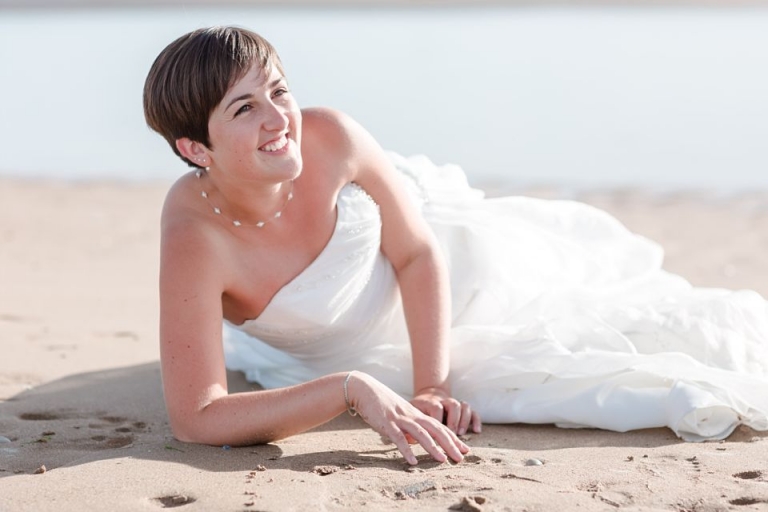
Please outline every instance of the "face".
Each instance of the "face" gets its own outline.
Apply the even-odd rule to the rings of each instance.
[[[223,179],[273,183],[295,178],[300,174],[302,166],[300,147],[301,129],[301,112],[287,86],[286,80],[274,65],[268,76],[259,66],[253,66],[246,75],[232,86],[212,114],[208,124],[211,147],[207,151],[211,165]]]

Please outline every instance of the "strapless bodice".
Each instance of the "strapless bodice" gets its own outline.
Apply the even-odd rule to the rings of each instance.
[[[337,217],[334,231],[326,246],[314,261],[301,273],[277,292],[258,318],[247,321],[235,327],[294,357],[325,368],[340,361],[357,358],[368,342],[376,338],[370,334],[378,332],[385,323],[390,331],[400,317],[395,314],[399,305],[397,284],[393,269],[380,250],[381,221],[378,206],[360,186],[350,182],[339,191],[337,202]]]

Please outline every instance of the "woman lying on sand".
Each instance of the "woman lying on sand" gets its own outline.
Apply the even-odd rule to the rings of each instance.
[[[629,232],[607,214],[583,204],[516,197],[484,200],[455,166],[436,167],[423,156],[409,159],[385,153],[363,128],[341,112],[322,108],[300,109],[291,94],[279,56],[268,42],[249,30],[219,26],[187,33],[165,48],[151,68],[144,86],[145,119],[195,171],[183,175],[168,192],[162,217],[160,345],[165,398],[174,436],[183,441],[222,445],[265,443],[310,429],[346,411],[360,415],[371,427],[394,442],[410,464],[417,463],[409,443],[418,443],[437,460],[460,460],[469,449],[457,436],[482,429],[480,417],[495,423],[529,422],[620,430],[667,426],[687,440],[723,439],[739,424],[768,430],[768,303],[754,292],[694,289],[681,278],[661,271],[662,250],[655,244]],[[266,390],[228,395],[225,368],[240,370]]]

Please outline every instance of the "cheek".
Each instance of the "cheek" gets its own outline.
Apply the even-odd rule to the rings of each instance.
[[[226,141],[226,145],[229,151],[235,153],[247,151],[247,147],[256,143],[254,139],[254,134],[259,132],[254,128],[255,124],[252,126],[248,126],[247,128],[235,131],[229,133]]]

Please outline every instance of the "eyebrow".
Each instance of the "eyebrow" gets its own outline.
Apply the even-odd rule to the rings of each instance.
[[[233,104],[239,101],[254,97],[252,93],[246,93],[231,100],[227,105],[224,111],[228,110]],[[270,83],[268,87],[272,88],[278,85],[282,81],[286,78],[281,76],[281,77],[277,79]]]

